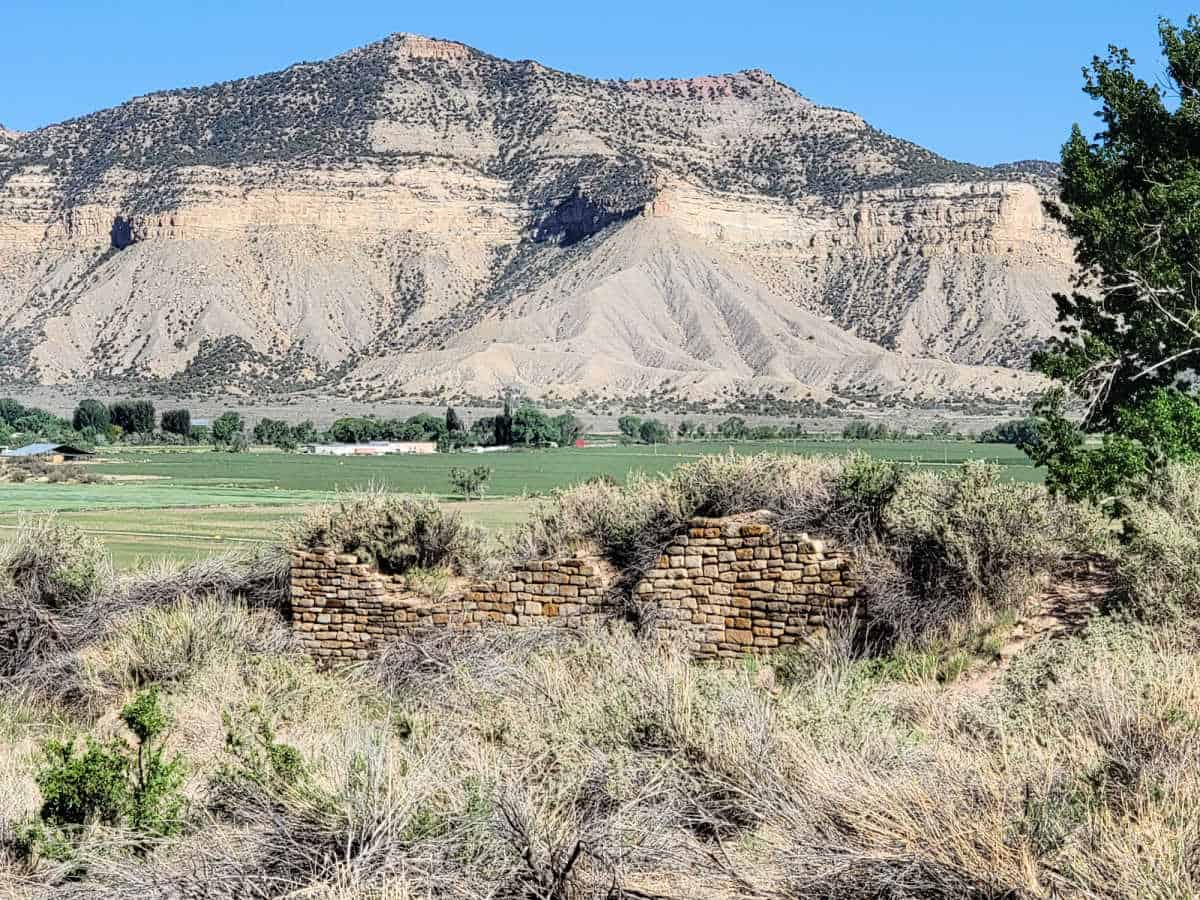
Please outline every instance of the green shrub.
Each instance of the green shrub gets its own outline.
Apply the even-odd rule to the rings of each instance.
[[[620,567],[650,564],[667,541],[695,515],[724,516],[766,509],[779,515],[783,527],[802,529],[818,525],[834,506],[834,481],[845,465],[844,460],[773,454],[746,456],[706,456],[657,477],[633,475],[623,487],[612,480],[592,480],[554,494],[540,504],[514,538],[517,555],[546,556],[584,545],[593,546]]]
[[[557,492],[539,505],[513,539],[514,552],[520,556],[545,556],[593,545],[621,568],[649,563],[660,547],[690,515],[668,481],[634,475],[626,487],[593,480],[567,490]]]
[[[1126,502],[1125,543],[1118,557],[1117,572],[1127,611],[1138,618],[1154,624],[1177,622],[1200,611],[1200,465],[1176,464],[1169,467],[1159,485],[1148,495]]]
[[[282,792],[307,783],[308,771],[300,752],[292,746],[278,741],[271,719],[260,707],[254,706],[238,717],[226,713],[222,718],[226,730],[225,747],[228,758],[221,768],[219,774],[220,788],[228,790],[248,783],[273,791]]]
[[[902,483],[903,474],[899,465],[892,461],[877,459],[861,452],[851,456],[834,482],[835,501],[830,513],[831,527],[842,537],[852,537],[861,540],[880,533],[883,523],[884,513]]]
[[[129,804],[130,760],[125,742],[115,738],[104,745],[89,737],[80,753],[71,742],[51,741],[44,748],[43,767],[36,776],[42,802],[39,814],[42,824],[53,826],[79,826],[95,823],[115,826],[121,823]]]
[[[1023,606],[1039,573],[1049,570],[1068,553],[1093,549],[1104,540],[1106,520],[1095,510],[1048,494],[1043,487],[1000,481],[1000,468],[980,463],[966,463],[952,476],[914,472],[899,482],[881,517],[882,537],[872,544],[859,566],[868,589],[871,620],[889,626],[898,639],[919,639],[943,634],[957,625],[979,622]]]
[[[338,503],[317,508],[306,515],[292,530],[289,537],[293,546],[310,548],[327,547],[339,552],[355,554],[364,561],[377,565],[381,571],[402,574],[414,568],[431,569],[445,567],[462,574],[475,572],[487,564],[487,535],[477,526],[464,522],[457,513],[445,511],[432,497],[419,498],[369,491],[350,495]]]
[[[155,688],[141,692],[121,710],[120,718],[135,738],[134,746],[119,737],[104,743],[88,737],[80,750],[74,742],[51,741],[43,748],[43,763],[35,778],[43,801],[35,820],[20,827],[20,843],[27,854],[62,858],[68,854],[71,839],[82,827],[95,824],[127,828],[146,837],[176,834],[182,827],[184,764],[180,757],[166,758],[164,737],[170,722]]]
[[[178,756],[166,761],[164,736],[171,721],[161,705],[157,690],[153,688],[141,692],[121,710],[121,719],[137,740],[133,756],[126,824],[137,832],[153,835],[172,834],[180,829],[184,798],[180,791],[184,778],[184,763]]]

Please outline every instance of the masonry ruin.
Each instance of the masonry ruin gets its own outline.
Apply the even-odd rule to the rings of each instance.
[[[860,592],[847,555],[805,534],[778,529],[767,513],[719,519],[695,518],[664,550],[654,566],[643,573],[619,572],[601,558],[584,556],[518,563],[496,579],[479,581],[443,597],[429,598],[404,576],[384,573],[355,556],[322,549],[293,551],[291,565],[291,616],[307,650],[324,663],[367,659],[408,630],[429,628],[540,627],[586,628],[635,614],[658,640],[680,643],[698,659],[734,658],[823,639],[830,614],[857,603]]]

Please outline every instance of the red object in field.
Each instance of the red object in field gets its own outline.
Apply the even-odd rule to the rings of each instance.
[[[574,445],[577,448],[582,448],[586,447],[586,441],[580,438],[575,440]]]

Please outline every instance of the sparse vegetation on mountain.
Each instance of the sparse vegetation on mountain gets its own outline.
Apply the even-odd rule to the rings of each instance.
[[[411,35],[397,35],[330,60],[227,83],[155,94],[23,136],[0,156],[0,223],[23,237],[5,257],[3,281],[23,312],[0,329],[0,376],[25,381],[105,380],[174,397],[216,397],[235,389],[253,397],[319,388],[347,397],[374,398],[410,392],[442,403],[508,386],[539,400],[613,388],[626,398],[667,390],[687,401],[822,405],[836,383],[844,396],[933,394],[940,400],[1021,399],[1039,386],[1029,375],[974,367],[981,362],[1020,367],[1049,325],[1034,298],[1070,261],[1060,234],[1037,226],[1039,193],[1053,174],[1033,164],[990,169],[956,163],[878,131],[850,112],[817,106],[761,70],[681,80],[598,81]],[[926,328],[929,302],[969,313],[1002,275],[1005,320],[955,314],[946,328]],[[733,207],[751,239],[732,254],[710,239]],[[85,205],[63,248],[40,238]],[[800,242],[779,215],[804,231],[814,221],[830,241]],[[856,220],[879,232],[866,254]],[[163,250],[153,263],[138,262],[140,243]],[[217,270],[229,272],[228,290],[210,290]],[[929,249],[918,256],[904,250],[912,239]]]

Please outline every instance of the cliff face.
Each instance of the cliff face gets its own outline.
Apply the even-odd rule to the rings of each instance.
[[[1049,184],[1045,170],[1030,164],[987,170],[953,163],[874,130],[850,113],[818,107],[761,71],[686,80],[602,82],[488,56],[459,44],[400,35],[331,60],[243,81],[143,97],[114,109],[21,136],[0,132],[0,376],[54,383],[85,378],[171,378],[191,388],[253,390],[327,382],[366,396],[409,392],[485,394],[505,385],[569,396],[587,391],[617,396],[661,389],[697,397],[772,390],[776,395],[1017,396],[1037,386],[1031,376],[1013,370],[1052,326],[1051,291],[1065,287],[1072,247],[1040,209]]]

